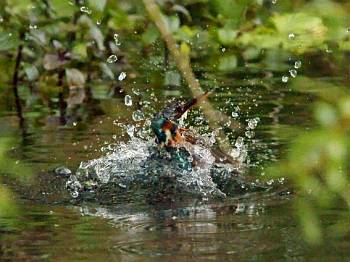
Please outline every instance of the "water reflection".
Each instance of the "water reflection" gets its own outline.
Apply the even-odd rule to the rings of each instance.
[[[21,186],[15,182],[7,182],[25,202],[20,207],[23,212],[16,224],[9,227],[6,218],[0,220],[0,258],[6,260],[57,260],[68,261],[77,260],[136,261],[159,259],[196,261],[200,258],[210,260],[268,260],[276,256],[298,261],[298,255],[313,257],[302,241],[295,220],[291,218],[292,204],[288,194],[278,194],[279,186],[267,191],[249,194],[214,202],[201,201],[195,198],[149,204],[143,195],[116,185],[117,193],[108,191],[104,198],[83,199],[75,202],[65,188],[65,178],[48,172],[62,165],[75,170],[82,161],[98,159],[116,144],[130,141],[130,134],[148,137],[145,121],[163,106],[169,92],[160,91],[157,81],[144,87],[148,81],[149,73],[144,77],[140,77],[137,82],[128,83],[129,73],[122,86],[113,87],[113,94],[109,96],[111,87],[101,85],[93,90],[94,106],[82,105],[66,114],[67,126],[61,126],[59,116],[46,111],[41,107],[24,114],[26,122],[26,137],[18,135],[22,142],[10,153],[30,164],[38,174],[29,187]],[[229,133],[231,141],[235,145],[239,136],[243,139],[247,150],[245,157],[248,167],[255,167],[258,175],[263,173],[263,164],[278,158],[285,141],[277,133],[280,127],[294,125],[304,125],[308,117],[305,107],[308,102],[305,96],[291,92],[280,86],[271,87],[275,83],[261,83],[261,79],[240,80],[233,82],[231,77],[207,71],[203,82],[210,86],[220,83],[211,101],[230,117],[235,112],[233,121],[241,122],[243,133]],[[18,119],[15,114],[2,112],[0,119],[1,132],[17,133]],[[198,129],[201,134],[208,134],[207,126],[199,111],[191,112],[189,124]],[[249,121],[257,118],[261,119],[249,138],[245,133]],[[144,120],[132,121],[133,112],[143,112]],[[125,95],[132,97],[132,106],[125,106]],[[125,157],[132,151],[128,148],[122,152]],[[176,93],[186,93],[181,88]],[[349,249],[343,249],[345,256]],[[134,127],[131,133],[128,126]]]
[[[101,217],[108,220],[110,224],[120,232],[114,239],[113,252],[120,254],[130,254],[146,256],[203,256],[217,258],[228,255],[247,252],[255,247],[246,244],[253,242],[260,231],[270,226],[265,216],[266,204],[263,195],[248,195],[240,199],[231,199],[223,203],[205,203],[198,201],[186,206],[186,203],[173,203],[169,206],[153,206],[143,207],[139,210],[134,210],[129,206],[105,207],[84,205],[79,208],[82,216],[87,216]],[[272,202],[285,201],[274,196],[264,197]]]

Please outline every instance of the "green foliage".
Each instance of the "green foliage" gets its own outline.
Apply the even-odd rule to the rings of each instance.
[[[224,71],[230,71],[234,70],[237,66],[237,57],[234,55],[231,55],[227,56],[223,56],[219,61],[219,70]]]
[[[1,175],[5,174],[13,176],[13,178],[17,179],[22,182],[27,182],[31,175],[31,171],[27,168],[19,164],[14,160],[8,157],[8,151],[13,142],[9,139],[4,138],[0,138],[0,182],[1,184]],[[0,184],[0,213],[0,217],[12,217],[17,214],[18,210],[17,211],[16,205],[13,199],[14,199],[13,193],[6,187]]]
[[[16,210],[16,205],[13,200],[12,192],[7,189],[6,187],[2,186],[0,186],[0,217],[14,217],[18,212],[17,208]]]
[[[303,53],[310,50],[310,49],[322,47],[325,42],[327,29],[323,24],[321,19],[318,17],[313,17],[305,13],[292,14],[276,15],[271,18],[271,23],[273,27],[268,28],[264,27],[259,27],[253,31],[243,35],[239,40],[239,43],[249,46],[253,46],[261,48],[272,49],[277,49],[280,47],[288,51],[299,53]]]
[[[15,49],[18,46],[19,42],[18,38],[10,32],[7,32],[3,31],[5,32],[0,32],[0,52],[2,51],[6,51]]]
[[[25,88],[29,83],[34,85],[40,94],[36,101],[46,105],[54,105],[53,112],[59,112],[58,95],[63,95],[69,111],[86,102],[87,86],[91,86],[97,97],[101,97],[101,82],[105,81],[112,86],[116,84],[116,76],[124,65],[127,69],[133,62],[141,64],[146,58],[163,69],[164,45],[156,28],[149,20],[140,1],[136,0],[109,1],[105,0],[84,0],[84,6],[77,1],[47,0],[6,0],[0,12],[0,59],[5,62],[0,64],[0,89],[8,88],[11,82],[15,59],[20,45],[24,47],[22,60],[20,64],[19,81]],[[345,52],[350,50],[349,14],[350,6],[346,1],[315,0],[279,1],[273,5],[271,1],[253,0],[192,0],[174,1],[159,1],[166,20],[182,52],[189,54],[192,60],[206,62],[226,74],[240,69],[241,64],[272,73],[281,73],[290,69],[289,58],[298,55],[306,57],[326,57],[329,75],[333,63],[348,65]],[[297,76],[290,86],[296,91],[316,95],[313,110],[317,127],[310,131],[298,129],[292,133],[291,142],[286,159],[271,169],[271,173],[288,177],[303,196],[296,205],[304,230],[310,242],[315,243],[321,236],[318,213],[319,209],[337,204],[348,206],[350,202],[348,189],[350,148],[349,132],[350,128],[350,95],[347,87],[335,85],[322,80],[313,80]],[[30,173],[7,158],[8,141],[0,139],[0,171],[13,174]],[[14,211],[11,194],[8,189],[0,187],[0,214]],[[175,70],[170,57],[169,71],[163,75],[165,85],[181,86],[181,77]],[[132,59],[124,49],[136,49],[142,58]],[[106,62],[108,57],[113,54],[123,58],[112,64]],[[107,115],[116,108],[104,103],[102,108]],[[121,48],[115,38],[115,34],[126,36]],[[34,105],[32,97],[28,96],[25,104],[29,107]],[[344,73],[349,68],[342,68]]]
[[[274,166],[269,172],[275,176],[282,176],[286,177],[295,185],[298,192],[301,195],[297,202],[297,208],[301,223],[307,238],[310,242],[315,244],[321,241],[321,233],[322,229],[319,224],[319,211],[325,208],[331,208],[335,206],[348,208],[350,213],[350,193],[349,189],[350,177],[350,168],[348,161],[350,158],[350,140],[349,136],[350,126],[350,93],[344,86],[335,86],[329,83],[321,85],[319,81],[314,81],[311,79],[306,79],[307,86],[299,86],[300,80],[291,86],[298,90],[304,87],[304,92],[312,92],[321,98],[313,105],[314,113],[314,118],[318,125],[312,130],[306,132],[299,129],[296,137],[294,132],[290,138],[291,142],[286,158]],[[345,223],[339,218],[340,224]],[[317,89],[319,92],[313,92]],[[347,233],[344,230],[342,234]]]

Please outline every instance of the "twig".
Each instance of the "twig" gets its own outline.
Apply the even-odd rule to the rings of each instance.
[[[22,41],[24,38],[25,33],[23,31],[20,35],[20,39],[21,43],[18,47],[17,52],[15,65],[13,78],[12,82],[12,86],[15,99],[15,103],[16,107],[17,115],[19,119],[19,125],[23,133],[25,133],[24,129],[25,127],[24,119],[23,115],[23,111],[20,99],[18,90],[19,70],[22,59],[23,44]]]
[[[199,82],[196,78],[192,70],[190,63],[189,58],[179,51],[175,40],[168,26],[167,22],[162,15],[160,10],[158,6],[154,0],[142,0],[150,17],[153,21],[160,32],[162,37],[165,42],[170,53],[174,58],[178,67],[187,83],[194,97],[200,96],[203,92],[200,86]],[[209,102],[202,104],[202,108],[203,112],[209,121],[209,124],[211,128],[218,131],[219,143],[220,148],[229,158],[231,147],[227,138],[217,121],[231,121],[227,116],[216,110],[212,106]],[[232,127],[238,130],[238,125]]]
[[[63,80],[65,72],[64,69],[60,68],[58,74],[58,85],[60,88],[59,95],[58,93],[59,111],[60,115],[59,118],[61,126],[66,124],[66,107],[67,107],[66,103],[64,99],[64,84]]]
[[[166,43],[164,43],[164,65],[165,71],[167,71],[169,67],[169,51],[166,45]]]

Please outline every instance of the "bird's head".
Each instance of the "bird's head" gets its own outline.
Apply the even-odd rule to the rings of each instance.
[[[182,134],[184,129],[179,127],[179,120],[183,118],[187,114],[188,110],[197,104],[208,96],[208,91],[202,95],[187,102],[183,103],[177,101],[172,103],[168,105],[152,119],[151,127],[156,136],[156,141],[159,145],[168,147],[172,147],[174,146],[183,139]]]

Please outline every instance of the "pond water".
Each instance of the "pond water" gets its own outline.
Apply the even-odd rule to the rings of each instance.
[[[243,141],[246,154],[242,160],[245,166],[242,176],[249,181],[263,184],[264,190],[249,190],[218,199],[186,195],[169,201],[151,201],[144,191],[120,187],[118,191],[108,190],[117,185],[111,184],[105,195],[85,197],[75,196],[65,187],[68,177],[54,172],[56,167],[67,167],[74,173],[82,162],[100,158],[113,152],[124,158],[131,151],[129,139],[140,139],[139,148],[153,142],[147,120],[173,97],[188,96],[186,88],[162,88],[162,78],[156,70],[140,75],[129,73],[123,83],[112,88],[99,82],[93,89],[94,102],[67,112],[67,125],[60,126],[57,109],[47,109],[44,105],[32,107],[24,113],[25,123],[24,128],[20,128],[16,112],[9,108],[0,113],[1,136],[16,134],[17,143],[10,154],[22,164],[30,166],[35,173],[29,184],[21,184],[7,177],[3,180],[15,192],[20,212],[19,218],[7,217],[0,219],[0,259],[6,261],[35,261],[39,260],[60,261],[157,261],[161,259],[165,261],[232,260],[283,260],[294,261],[317,260],[342,260],[350,257],[349,239],[327,239],[327,246],[314,248],[304,242],[294,211],[294,203],[297,198],[292,189],[284,180],[264,181],[264,166],[282,157],[287,142],[283,133],[284,128],[296,126],[308,128],[312,125],[308,106],[312,97],[292,91],[279,73],[273,77],[254,72],[246,76],[224,74],[196,66],[196,72],[204,87],[215,87],[215,93],[209,98],[212,103],[241,125],[240,131],[229,133],[231,142]],[[194,126],[201,135],[211,134],[201,113],[196,109],[190,113],[187,124]],[[323,211],[324,226],[332,226],[332,217],[346,211],[335,208]],[[131,173],[137,162],[124,168],[126,175]],[[28,96],[25,85],[20,88],[22,98]],[[130,156],[129,160],[141,157],[139,152]],[[10,94],[2,94],[3,101]]]

